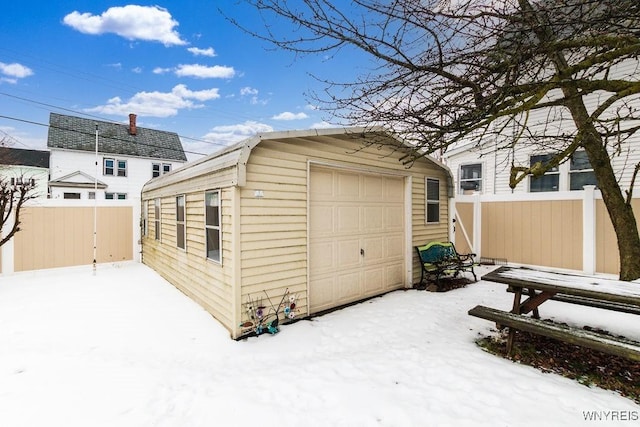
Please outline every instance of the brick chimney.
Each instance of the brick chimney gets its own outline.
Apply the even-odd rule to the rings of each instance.
[[[137,134],[136,121],[136,114],[131,113],[130,115],[129,113],[129,134],[134,136]]]

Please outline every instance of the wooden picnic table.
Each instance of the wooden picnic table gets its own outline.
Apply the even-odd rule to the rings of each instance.
[[[516,329],[524,330],[626,357],[640,361],[640,343],[621,337],[606,336],[589,331],[539,320],[539,306],[552,298],[560,301],[588,305],[604,309],[619,311],[640,315],[640,283],[634,283],[602,278],[598,278],[512,267],[501,267],[481,277],[483,280],[506,284],[514,294],[513,304],[510,312],[503,311],[481,306],[476,307],[469,311],[470,315],[494,321],[510,328],[507,343],[507,352],[511,353]],[[533,313],[533,317],[525,316],[529,313]],[[528,297],[523,302],[522,296]]]

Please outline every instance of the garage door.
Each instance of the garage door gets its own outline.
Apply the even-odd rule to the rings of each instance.
[[[390,175],[370,174],[320,167],[312,167],[310,180],[309,245],[309,305],[310,313],[314,313],[388,291],[403,287],[405,266],[404,178]]]

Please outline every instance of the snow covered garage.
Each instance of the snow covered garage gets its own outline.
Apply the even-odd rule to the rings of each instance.
[[[408,167],[401,161],[408,148],[398,140],[379,129],[341,128],[267,133],[246,140],[148,182],[142,189],[143,217],[143,261],[201,305],[228,328],[233,339],[246,334],[248,317],[255,315],[255,303],[261,303],[267,310],[286,299],[296,300],[291,315],[302,317],[393,290],[410,286],[421,277],[413,246],[435,240],[448,241],[448,204],[452,180],[448,169],[431,158],[420,158]]]

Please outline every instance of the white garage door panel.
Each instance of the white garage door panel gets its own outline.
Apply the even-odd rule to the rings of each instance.
[[[342,270],[353,268],[357,268],[359,265],[361,260],[360,249],[360,241],[357,239],[341,240],[337,241],[337,269]]]
[[[330,168],[312,167],[310,180],[309,245],[309,301],[311,313],[341,305],[403,286],[405,270],[405,233],[404,178],[395,176],[364,174]]]

